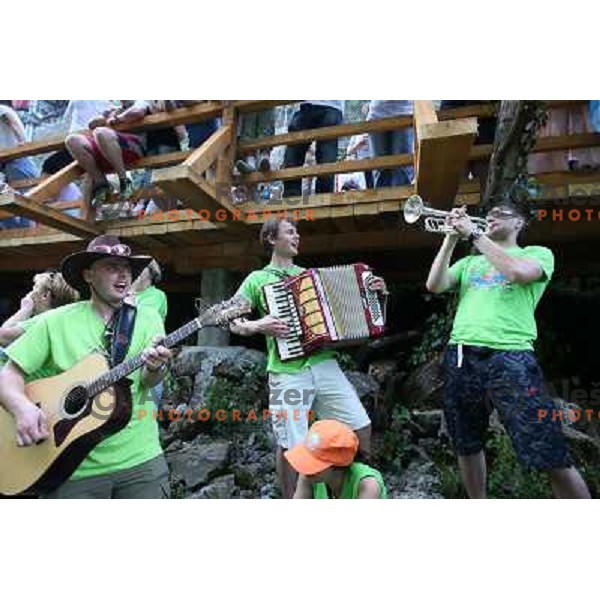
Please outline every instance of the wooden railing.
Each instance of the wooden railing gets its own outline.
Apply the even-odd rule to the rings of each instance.
[[[237,184],[255,185],[263,183],[371,170],[387,169],[412,165],[417,166],[422,189],[432,189],[434,204],[436,192],[451,200],[456,195],[464,161],[489,159],[492,151],[492,145],[472,145],[475,119],[493,116],[498,108],[492,103],[433,112],[427,110],[414,116],[404,116],[281,134],[248,141],[237,141],[236,134],[239,115],[296,102],[290,100],[238,101],[209,101],[190,107],[149,116],[135,124],[117,125],[115,129],[123,131],[140,131],[196,123],[215,117],[222,118],[222,128],[198,149],[141,158],[132,168],[154,169],[154,180],[168,195],[180,197],[190,207],[212,207],[232,211],[232,204],[218,190]],[[232,176],[235,158],[257,150],[340,138],[361,134],[409,128],[417,129],[417,153],[377,157],[365,160],[348,160],[305,167],[284,168],[237,177]],[[74,162],[52,176],[17,182],[12,186],[18,193],[15,197],[0,199],[0,218],[6,218],[13,214],[21,214],[57,229],[85,237],[100,231],[104,225],[94,223],[85,210],[85,204],[52,202],[62,187],[80,177],[84,171]],[[600,134],[578,134],[566,136],[544,137],[537,140],[533,152],[543,152],[600,146]],[[63,138],[51,138],[0,151],[0,162],[52,152],[65,147]],[[452,170],[443,186],[427,188],[425,179],[433,177],[428,166],[450,156],[454,159]],[[66,218],[60,211],[78,205],[82,210],[82,219]],[[556,108],[586,101],[549,101],[549,106]],[[446,145],[453,135],[456,140],[456,148],[466,154],[459,156]],[[421,137],[433,128],[438,132],[423,143]],[[351,196],[359,202],[362,195],[358,193]],[[463,124],[461,128],[451,126],[459,121]],[[374,192],[364,193],[364,198],[370,198]]]

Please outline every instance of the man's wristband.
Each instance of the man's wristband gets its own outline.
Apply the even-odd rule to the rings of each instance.
[[[474,227],[468,237],[467,240],[469,244],[472,244],[479,239],[480,239],[483,234],[482,230],[476,227]]]

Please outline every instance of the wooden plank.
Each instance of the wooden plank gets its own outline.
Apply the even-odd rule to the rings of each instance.
[[[30,188],[36,186],[47,178],[47,176],[43,176],[45,177],[41,177],[30,179],[20,179],[16,181],[11,182],[10,186],[14,189],[17,190]]]
[[[217,179],[220,183],[215,187],[189,166],[183,165],[157,171],[153,174],[152,182],[158,185],[170,195],[185,202],[189,208],[198,211],[207,216],[208,220],[220,222],[229,229],[243,234],[245,230],[245,225],[234,217],[234,212],[240,212],[231,203],[227,195],[219,194],[218,190],[227,186],[226,177],[231,177],[230,170],[228,175],[227,169],[233,160],[235,149],[235,144],[232,149],[230,138],[230,147],[223,152],[219,163],[221,172]],[[233,108],[229,106],[228,121],[226,125],[230,127],[228,134],[231,139],[234,123],[231,119]],[[226,179],[220,181],[219,176]]]
[[[254,112],[258,112],[279,106],[283,106],[300,102],[299,100],[237,100],[233,102],[233,106],[241,113]]]
[[[414,100],[414,116],[415,130],[424,125],[433,124],[438,122],[438,118],[432,101],[424,100]]]
[[[27,197],[11,192],[0,195],[0,206],[15,214],[29,218],[64,232],[79,236],[85,238],[96,236],[101,234],[100,228],[91,225],[83,220],[72,217],[46,205],[41,205]]]
[[[241,154],[252,152],[264,148],[270,148],[281,145],[296,145],[318,140],[325,140],[351,136],[359,134],[413,127],[413,115],[402,116],[321,128],[288,133],[241,142],[238,147]],[[437,120],[445,120],[472,117],[481,118],[495,116],[497,111],[495,103],[480,105],[474,105],[437,111]],[[549,101],[549,106],[559,107],[571,104],[581,104],[582,101]],[[431,111],[433,107],[430,101],[414,101],[430,103],[427,112],[432,119]]]
[[[33,201],[40,202],[47,199],[56,197],[62,188],[75,180],[84,173],[83,169],[76,163],[72,162],[56,173],[48,177],[40,184],[27,192],[27,197]]]
[[[235,179],[238,183],[253,184],[271,181],[296,179],[304,177],[309,177],[378,169],[384,169],[412,165],[413,163],[413,154],[398,154],[400,155],[384,156],[371,159],[357,160],[347,160],[339,162],[321,164],[309,167],[298,167],[282,169],[263,173],[255,173]]]
[[[425,123],[417,127],[418,151],[416,193],[422,197],[433,206],[440,208],[449,208],[453,203],[462,177],[466,170],[471,150],[477,131],[477,123],[474,118],[432,123]]]
[[[226,217],[221,222],[229,228],[243,229],[243,225],[232,217],[233,206],[227,198],[217,197],[215,189],[191,168],[182,165],[154,172],[152,182],[160,186],[166,193],[183,201],[190,208],[198,212],[205,211],[203,215],[207,214],[210,221],[219,221],[222,217],[221,209],[226,210]]]
[[[226,150],[224,150],[219,158],[216,171],[216,186],[221,189],[230,188],[232,184],[233,169],[237,150],[237,118],[236,109],[231,105],[227,105],[223,111],[223,125],[228,128],[228,145]]]
[[[421,142],[424,135],[424,126],[437,123],[438,119],[431,101],[416,100],[414,103],[414,140],[415,162],[414,168],[416,181],[419,181],[419,177],[422,161],[422,155]]]
[[[207,139],[202,145],[192,152],[182,165],[192,169],[201,175],[214,163],[219,156],[227,147],[230,143],[232,138],[232,129],[231,125],[224,125]]]
[[[356,232],[357,229],[354,218],[354,212],[352,204],[348,204],[344,205],[340,205],[332,206],[330,210],[331,219],[334,227],[338,233]]]
[[[34,228],[5,230],[0,232],[0,247],[31,246],[36,246],[36,248],[42,248],[48,245],[56,245],[71,241],[80,241],[80,237],[69,234],[58,233],[53,229],[43,226],[39,226]]]
[[[412,115],[403,116],[352,123],[288,133],[242,142],[238,144],[239,154],[244,155],[265,148],[269,148],[281,145],[295,145],[344,137],[348,137],[359,134],[386,131],[411,127],[413,122]]]

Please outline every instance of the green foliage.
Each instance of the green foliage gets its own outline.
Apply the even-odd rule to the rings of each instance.
[[[415,368],[429,361],[437,356],[444,348],[449,338],[453,322],[455,312],[457,295],[454,295],[447,300],[443,309],[429,316],[424,325],[424,330],[423,335],[420,341],[414,348],[408,360],[408,367]]]
[[[600,471],[597,466],[588,464],[583,464],[582,466],[578,467],[580,472],[590,491],[592,498],[600,498]]]
[[[338,356],[338,363],[341,369],[345,371],[359,371],[358,363],[355,357],[347,352],[340,352]]]
[[[209,410],[212,418],[207,422],[207,428],[217,433],[225,433],[232,427],[239,432],[242,428],[257,429],[257,425],[262,423],[262,409],[267,407],[268,392],[262,384],[257,387],[257,382],[264,380],[264,372],[259,366],[252,366],[242,382],[230,380],[224,377],[216,377],[206,393],[206,401],[202,408]],[[225,411],[226,419],[220,420],[214,418],[218,410]],[[233,420],[233,409],[239,410],[241,414],[241,421]],[[257,419],[246,419],[253,409]]]
[[[547,474],[523,467],[519,462],[508,437],[503,431],[493,430],[487,442],[485,449],[488,469],[487,494],[489,498],[504,499],[510,498],[527,499],[548,498],[552,497],[552,489]],[[456,455],[447,444],[438,448],[432,457],[435,465],[439,481],[438,492],[447,498],[467,498],[466,491],[462,483]]]
[[[171,478],[170,482],[171,492],[171,499],[182,499],[185,497],[186,489],[185,483],[182,481],[177,481]]]
[[[383,444],[380,455],[380,461],[385,468],[392,468],[398,471],[407,466],[410,452],[411,438],[410,429],[411,415],[410,410],[403,406],[396,406],[393,410],[389,425],[385,431],[383,437]]]
[[[486,446],[486,453],[488,457],[489,472],[488,477],[488,494],[490,498],[544,499],[552,497],[552,489],[547,474],[537,471],[525,468],[519,463],[509,438],[504,432],[496,432],[490,436]]]

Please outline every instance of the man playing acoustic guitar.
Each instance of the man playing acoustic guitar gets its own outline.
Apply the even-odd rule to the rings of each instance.
[[[0,373],[0,403],[14,416],[17,446],[26,447],[45,441],[50,435],[45,414],[25,396],[25,383],[40,378],[37,374],[42,370],[57,375],[70,369],[87,356],[99,349],[110,350],[115,318],[129,292],[131,283],[152,260],[150,256],[132,256],[130,249],[113,236],[103,235],[94,239],[85,250],[66,257],[61,264],[61,272],[66,282],[82,293],[89,288],[92,299],[60,307],[44,315],[6,350],[10,360]],[[125,427],[97,444],[66,481],[46,496],[53,498],[162,498],[170,496],[168,470],[159,442],[157,423],[152,417],[138,419],[136,408],[149,397],[149,390],[163,378],[172,351],[161,345],[156,345],[157,338],[164,336],[163,323],[157,311],[141,306],[137,311],[126,358],[143,352],[144,367],[129,375],[133,416]]]

